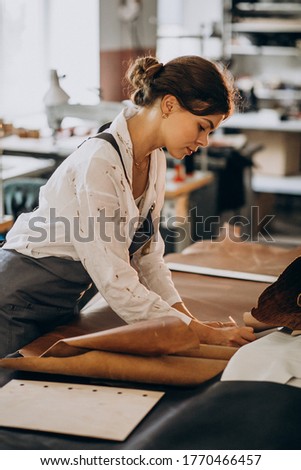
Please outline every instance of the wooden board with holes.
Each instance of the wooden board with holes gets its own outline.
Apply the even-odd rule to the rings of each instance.
[[[111,440],[122,441],[129,435],[165,393],[162,392],[115,387],[68,383],[21,380],[12,380],[0,390],[1,411],[0,416],[0,425],[4,426],[65,434],[85,436]]]

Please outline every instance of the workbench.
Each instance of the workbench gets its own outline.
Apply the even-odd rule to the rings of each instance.
[[[73,450],[93,450],[168,449],[217,449],[248,450],[270,449],[281,450],[300,449],[300,412],[301,388],[269,382],[254,382],[246,381],[222,382],[219,375],[212,379],[196,387],[184,388],[127,383],[118,383],[119,386],[132,387],[164,391],[165,395],[155,407],[124,442],[111,441],[32,431],[4,428],[0,429],[0,449]],[[242,325],[242,314],[256,304],[258,297],[268,284],[257,282],[214,277],[202,275],[174,272],[173,279],[183,299],[194,315],[203,320],[215,320],[227,321],[229,313]],[[167,261],[260,273],[270,275],[278,275],[290,261],[300,254],[301,248],[291,250],[253,243],[240,243],[226,239],[215,243],[199,242],[186,249],[182,254],[171,254],[166,257]],[[24,372],[11,371],[2,369],[0,373],[0,386],[15,378],[35,380],[64,381],[68,382],[112,385],[116,386],[115,382],[103,383],[98,380]],[[121,321],[107,305],[102,298],[93,303],[99,329],[113,328],[120,325]],[[93,314],[93,309],[90,305],[90,313]],[[97,301],[100,305],[95,309]]]

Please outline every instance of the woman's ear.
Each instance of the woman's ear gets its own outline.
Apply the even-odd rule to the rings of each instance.
[[[161,103],[161,108],[162,114],[169,114],[175,110],[178,110],[180,107],[179,103],[176,97],[172,95],[166,95],[162,98]]]

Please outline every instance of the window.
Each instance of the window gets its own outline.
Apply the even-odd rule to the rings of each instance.
[[[72,101],[92,104],[98,101],[96,90],[99,85],[99,0],[34,0],[0,0],[0,118],[12,119],[30,114],[44,112],[43,97],[49,86],[50,69],[56,68],[59,74],[67,76],[60,84],[70,96]]]

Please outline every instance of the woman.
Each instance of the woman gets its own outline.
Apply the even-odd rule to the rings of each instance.
[[[134,105],[124,109],[116,118],[105,133],[89,139],[63,162],[40,191],[39,207],[33,213],[21,214],[8,234],[6,243],[0,253],[0,357],[11,353],[57,325],[72,319],[81,296],[93,282],[115,312],[128,323],[168,315],[178,316],[195,331],[202,343],[226,345],[242,345],[254,340],[253,328],[247,327],[239,328],[229,324],[203,323],[194,318],[184,305],[172,282],[170,273],[163,261],[164,244],[159,233],[159,219],[164,197],[166,162],[162,147],[166,147],[170,155],[179,160],[208,144],[208,136],[233,112],[235,93],[231,79],[213,63],[196,56],[188,56],[175,59],[164,65],[152,57],[139,58],[130,67],[127,75],[132,91],[131,97]],[[139,226],[139,216],[144,220],[143,233],[135,232]]]

